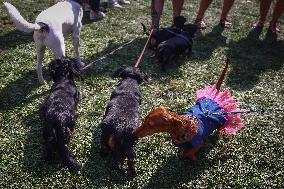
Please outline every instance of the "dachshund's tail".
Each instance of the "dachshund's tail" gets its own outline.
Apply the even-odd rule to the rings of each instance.
[[[225,68],[224,68],[222,73],[217,83],[216,84],[216,88],[219,92],[222,82],[223,84],[224,79],[228,69],[228,66],[230,62],[229,58],[227,56],[226,61]]]

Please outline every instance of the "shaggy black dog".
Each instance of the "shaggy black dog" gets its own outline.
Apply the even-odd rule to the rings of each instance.
[[[182,54],[185,53],[189,55],[190,55],[191,51],[192,51],[193,39],[195,33],[197,29],[196,25],[192,24],[186,24],[188,25],[184,25],[183,29],[180,34],[176,34],[176,36],[164,41],[158,45],[156,53],[156,56],[163,66],[163,68],[165,68],[169,65],[175,60]]]
[[[71,136],[74,130],[75,124],[75,112],[80,96],[79,92],[76,86],[74,81],[74,77],[78,77],[82,80],[82,74],[80,70],[76,61],[65,58],[60,59],[53,60],[49,65],[49,69],[50,75],[54,83],[50,90],[50,94],[45,98],[44,102],[40,108],[41,117],[43,121],[43,135],[45,143],[46,149],[46,160],[51,162],[52,156],[54,151],[57,150],[64,165],[65,165],[71,170],[79,171],[81,167],[72,154],[68,147]]]
[[[150,48],[154,49],[158,48],[157,47],[160,43],[173,37],[175,37],[175,33],[180,33],[184,26],[184,24],[186,21],[186,19],[182,16],[178,16],[174,18],[174,23],[171,27],[162,29],[157,31],[153,33],[150,42]]]
[[[101,142],[101,155],[104,156],[110,154],[114,161],[115,165],[117,169],[121,170],[125,160],[127,157],[128,167],[128,173],[131,175],[135,175],[136,173],[134,165],[134,161],[135,153],[133,147],[138,139],[133,136],[132,132],[134,128],[138,127],[139,121],[139,107],[141,103],[141,98],[140,87],[139,85],[143,82],[148,83],[148,79],[147,75],[138,68],[128,67],[126,68],[120,68],[115,71],[112,76],[115,77],[120,77],[124,79],[121,82],[112,93],[110,98],[110,102],[108,103],[104,117],[100,125],[102,131]]]

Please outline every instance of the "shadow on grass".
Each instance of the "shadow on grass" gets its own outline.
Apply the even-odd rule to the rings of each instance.
[[[0,111],[5,111],[10,110],[16,107],[24,107],[25,105],[42,96],[46,94],[42,92],[32,95],[30,95],[33,90],[40,86],[37,79],[36,70],[32,69],[24,73],[18,78],[15,80],[9,82],[0,92]],[[87,70],[85,76],[88,83],[88,78],[105,76],[105,75],[109,76],[112,71],[121,66],[134,66],[145,43],[147,39],[143,38],[138,38],[130,44],[117,52],[113,55],[107,58],[102,61],[95,64],[94,66]],[[158,62],[151,63],[147,58],[153,53],[149,49],[144,56],[140,65],[139,66],[151,77],[156,79],[158,81],[165,82],[164,79],[168,80],[175,79],[179,71],[178,69],[174,69],[167,73],[161,70],[161,66]],[[123,44],[116,44],[110,43],[103,51],[95,54],[94,54],[86,59],[90,62],[110,52]],[[46,79],[49,79],[48,74],[45,69],[43,74]]]
[[[203,172],[211,167],[221,163],[225,163],[230,157],[224,149],[223,154],[217,154],[215,158],[209,159],[206,154],[208,154],[214,147],[219,137],[218,135],[213,135],[209,137],[208,141],[206,141],[205,145],[197,155],[198,161],[194,162],[187,160],[180,160],[177,156],[171,157],[162,163],[159,167],[157,171],[152,175],[146,187],[144,188],[157,188],[158,185],[160,189],[161,188],[180,188],[182,184],[190,182],[198,179]]]
[[[35,88],[39,87],[39,86],[35,70],[30,70],[25,73],[20,76],[22,77],[16,78],[18,79],[12,81],[5,86],[0,92],[0,100],[1,98],[0,105],[0,111],[4,111],[11,110],[17,107],[22,107],[43,95],[46,92],[43,92],[39,94],[29,95]]]
[[[93,185],[103,187],[113,187],[113,184],[122,184],[132,179],[132,177],[127,176],[127,173],[116,171],[114,168],[114,164],[111,158],[110,157],[102,158],[99,153],[100,149],[100,141],[101,131],[99,127],[95,127],[93,131],[93,139],[91,147],[91,154],[89,158],[85,164],[83,169],[84,171],[84,175],[89,178]]]
[[[22,74],[16,79],[9,82],[0,92],[0,111],[4,111],[11,110],[17,107],[23,107],[27,104],[44,95],[45,95],[45,92],[37,93],[33,95],[30,95],[36,88],[40,86],[37,79],[36,70],[32,69]],[[119,51],[115,56],[115,60],[111,60],[114,58],[108,58],[103,61],[98,63],[94,67],[87,70],[86,78],[93,76],[99,76],[104,75],[110,73],[114,69],[122,65],[128,66],[132,64],[132,62],[123,60],[129,56],[123,54],[119,55],[120,53]],[[115,48],[121,44],[114,45],[112,44],[101,52],[93,55],[90,59],[93,60],[94,57],[100,57],[109,52],[114,48]],[[47,71],[43,69],[44,73],[43,74],[44,78],[48,80],[49,78]],[[140,45],[138,44],[142,41],[131,45],[132,46]],[[121,51],[126,51],[129,49],[123,49]],[[130,49],[132,47],[126,47]],[[111,63],[107,62],[111,61]]]
[[[24,118],[23,123],[26,127],[30,128],[30,130],[26,138],[26,140],[24,146],[24,152],[23,167],[27,172],[35,177],[40,178],[44,178],[48,175],[50,175],[59,170],[62,169],[62,165],[58,162],[54,161],[51,165],[47,164],[44,159],[44,150],[42,132],[42,127],[38,111],[36,111],[29,115]]]
[[[146,41],[145,37],[141,38],[138,38],[131,43],[126,46],[122,49],[118,51],[114,54],[109,56],[101,61],[97,62],[93,66],[86,70],[86,78],[93,77],[91,76],[97,77],[103,75],[109,75],[114,70],[119,67],[134,66],[144,46]],[[166,72],[161,69],[161,64],[155,59],[150,57],[154,52],[148,48],[145,53],[139,66],[142,70],[146,72],[149,76],[158,80],[162,77],[173,79],[177,77],[175,76],[179,73],[178,66],[173,67]],[[102,52],[94,54],[86,59],[87,62],[91,62],[103,56],[124,44],[125,43],[115,44],[110,41],[108,45]]]
[[[17,30],[13,30],[9,32],[2,35],[1,33],[0,38],[0,49],[5,50],[13,49],[19,45],[29,43],[33,41],[33,39],[32,34],[28,34]]]
[[[226,46],[226,43],[227,37],[223,36],[222,33],[224,30],[224,28],[223,28],[218,25],[217,25],[213,27],[212,31],[203,35],[199,29],[196,34],[193,50],[193,53],[192,58],[194,59],[205,60],[210,58],[214,50],[217,48]]]
[[[231,58],[231,65],[230,72],[228,75],[228,79],[227,84],[232,88],[238,90],[247,90],[252,88],[259,80],[260,75],[264,72],[270,70],[278,70],[282,68],[284,61],[284,54],[280,52],[284,52],[284,41],[278,41],[274,36],[269,33],[267,33],[264,40],[260,40],[259,37],[262,30],[256,29],[250,31],[247,37],[235,42],[231,41],[228,46],[227,56]]]

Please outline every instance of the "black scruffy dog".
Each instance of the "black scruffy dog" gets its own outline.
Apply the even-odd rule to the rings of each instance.
[[[186,19],[182,16],[178,16],[174,18],[174,23],[171,27],[162,29],[157,31],[153,33],[150,42],[150,48],[154,49],[158,48],[157,47],[160,43],[173,37],[175,37],[175,33],[181,33],[181,31],[183,28],[186,21]]]
[[[197,29],[196,25],[192,24],[186,24],[188,25],[184,25],[182,32],[174,37],[171,38],[159,44],[157,48],[156,55],[158,59],[162,64],[164,69],[168,66],[182,54],[185,53],[189,55],[192,51],[193,39],[194,35],[197,30]]]
[[[110,154],[114,161],[115,165],[117,169],[121,170],[125,160],[127,157],[128,163],[128,173],[132,176],[136,174],[134,165],[134,161],[135,153],[133,147],[138,139],[133,136],[132,132],[134,128],[138,127],[139,121],[139,107],[141,103],[141,99],[140,86],[139,86],[142,82],[149,83],[148,78],[146,74],[138,68],[128,67],[126,68],[120,68],[115,71],[112,76],[115,77],[120,77],[124,79],[121,82],[112,93],[110,98],[110,102],[108,103],[104,117],[100,125],[102,131],[101,142],[101,155],[104,156]]]
[[[67,58],[63,58],[61,59],[57,59],[53,61],[49,64],[49,69],[50,75],[54,82],[53,86],[51,87],[50,94],[45,98],[44,102],[40,108],[41,117],[43,121],[43,135],[45,143],[46,149],[46,160],[51,162],[52,156],[54,151],[57,150],[64,165],[65,165],[71,170],[80,171],[81,167],[72,154],[68,147],[71,136],[74,130],[75,124],[75,112],[80,96],[79,92],[76,86],[74,81],[74,77],[82,78],[82,74],[78,66],[76,60],[71,60]]]

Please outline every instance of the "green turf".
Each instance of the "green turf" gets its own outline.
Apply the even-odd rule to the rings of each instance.
[[[80,88],[82,99],[78,109],[77,128],[70,147],[84,168],[84,173],[80,175],[72,174],[58,162],[51,166],[46,164],[42,159],[43,148],[42,127],[39,120],[38,109],[52,84],[45,70],[44,77],[48,79],[48,85],[42,86],[38,84],[35,70],[36,54],[32,35],[17,31],[8,19],[1,0],[0,9],[0,49],[5,51],[0,52],[0,188],[279,188],[283,187],[284,150],[283,113],[263,114],[254,114],[242,116],[247,127],[232,137],[212,136],[198,156],[200,161],[194,162],[179,160],[176,154],[177,149],[171,144],[169,135],[159,134],[140,140],[136,148],[137,156],[136,160],[137,176],[131,179],[124,174],[114,172],[108,160],[104,160],[98,155],[100,132],[98,127],[111,93],[119,81],[109,78],[110,71],[120,66],[134,64],[146,40],[144,36],[138,36],[141,30],[140,22],[150,24],[149,1],[131,1],[132,5],[126,7],[123,11],[107,9],[107,18],[98,22],[85,24],[81,33],[82,57],[86,62],[92,61],[133,38],[138,37],[138,39],[111,57],[99,63],[86,73],[86,80],[77,83]],[[215,0],[207,11],[205,20],[208,24],[208,29],[197,33],[192,57],[179,60],[181,64],[167,73],[162,72],[160,64],[150,58],[151,53],[148,49],[140,67],[149,74],[153,84],[142,86],[143,101],[141,107],[141,120],[154,105],[168,106],[178,112],[185,110],[194,102],[194,92],[205,85],[216,81],[223,67],[225,57],[229,56],[231,60],[230,69],[223,87],[230,87],[234,96],[239,100],[241,108],[283,108],[284,58],[283,31],[277,40],[265,37],[267,25],[258,39],[250,30],[250,26],[257,18],[259,5],[256,0],[236,0],[230,15],[234,27],[223,31],[217,26],[222,4],[220,0]],[[33,21],[40,11],[51,5],[54,1],[27,1],[13,0],[12,2],[29,21]],[[198,7],[199,0],[186,1],[183,13],[190,22],[194,20]],[[171,1],[167,1],[161,23],[166,26],[171,24]],[[67,54],[73,57],[72,42],[67,38]],[[53,57],[49,50],[45,57],[46,65]],[[283,14],[278,25],[284,30]]]

